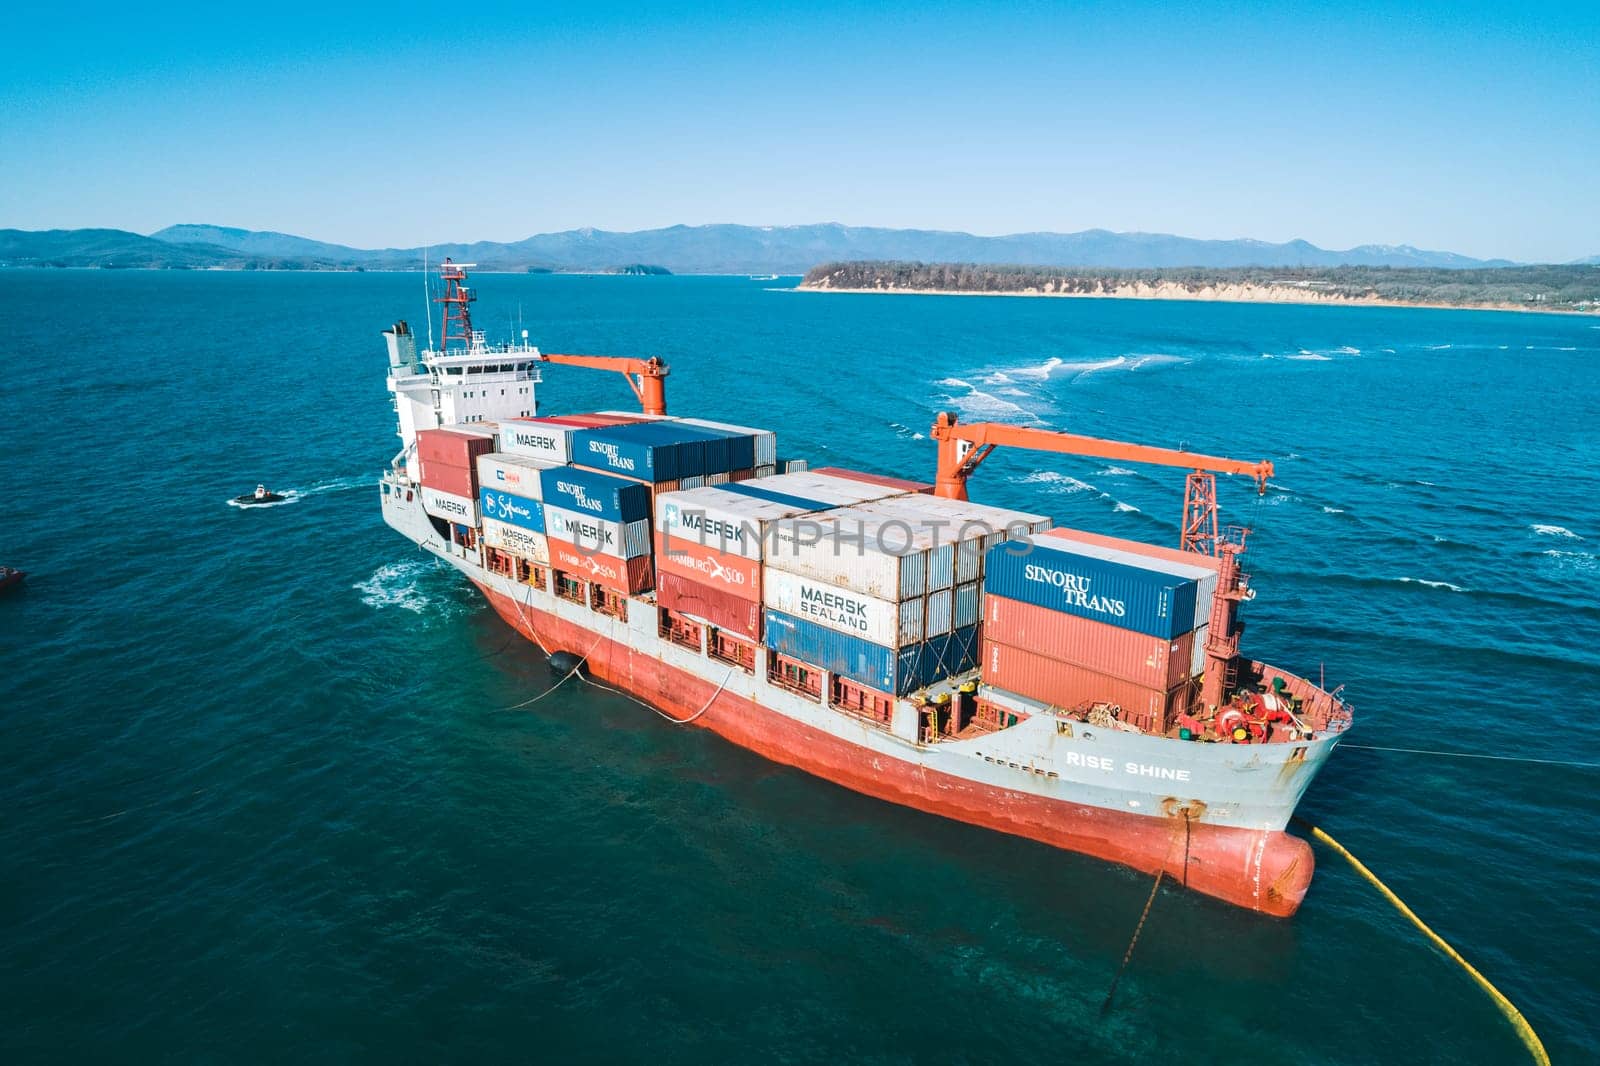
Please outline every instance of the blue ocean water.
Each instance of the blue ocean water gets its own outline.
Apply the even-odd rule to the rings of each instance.
[[[0,424],[0,559],[32,572],[25,593],[0,600],[1,708],[0,1044],[7,1062],[636,1061],[1510,1062],[1522,1051],[1482,993],[1326,852],[1303,910],[1285,923],[1163,888],[1110,1016],[1098,1009],[1150,887],[1146,876],[857,797],[577,684],[512,711],[555,680],[536,649],[514,638],[464,583],[392,534],[379,519],[375,475],[396,447],[379,329],[422,313],[416,276],[212,273],[10,272],[0,276],[6,417]],[[1600,328],[1592,318],[1396,309],[806,294],[739,278],[479,277],[478,321],[495,336],[525,326],[545,349],[664,356],[675,410],[777,427],[784,454],[931,478],[927,427],[938,409],[1278,463],[1265,498],[1237,478],[1221,484],[1224,518],[1253,526],[1247,651],[1345,688],[1359,713],[1353,743],[1563,760],[1600,760]],[[1351,847],[1519,1004],[1561,1063],[1599,1060],[1596,770],[1344,749],[1313,787],[1301,811]],[[1070,525],[1172,543],[1182,472],[1001,451],[974,481],[974,498],[1046,510]],[[540,392],[548,411],[631,405],[615,376],[551,367]],[[261,481],[293,493],[289,505],[245,512],[224,502]]]

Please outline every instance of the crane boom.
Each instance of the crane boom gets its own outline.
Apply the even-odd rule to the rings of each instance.
[[[542,361],[563,365],[615,371],[623,374],[641,404],[643,413],[650,415],[667,415],[664,380],[670,373],[670,368],[657,357],[642,359],[628,357],[551,353],[542,353],[539,357]]]

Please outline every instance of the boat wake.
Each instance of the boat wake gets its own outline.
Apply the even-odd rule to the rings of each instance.
[[[421,561],[407,561],[382,565],[368,578],[350,587],[360,593],[363,604],[375,609],[398,608],[421,614],[433,605],[433,600],[420,588],[420,581],[434,566]]]
[[[1013,419],[1020,418],[1036,423],[1043,423],[1043,419],[1035,413],[1013,402],[993,393],[987,392],[962,379],[953,377],[940,380],[934,384],[952,390],[944,400],[956,407],[962,415],[970,419],[981,420],[992,418]],[[966,389],[965,395],[954,390]]]
[[[297,488],[274,490],[284,499],[265,503],[241,503],[235,497],[227,500],[227,505],[245,510],[263,509],[290,505],[311,496],[369,488],[376,484],[375,479],[365,476],[360,477],[346,477],[323,480],[303,489]]]

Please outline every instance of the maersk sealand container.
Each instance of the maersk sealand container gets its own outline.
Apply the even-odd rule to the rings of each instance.
[[[1040,535],[998,544],[985,554],[983,588],[987,592],[1153,636],[1170,639],[1193,630],[1199,582],[1193,579],[1076,553],[1070,543]]]
[[[832,631],[807,620],[769,608],[764,610],[764,641],[771,650],[846,678],[877,691],[904,696],[936,682],[974,669],[978,665],[979,645],[977,625],[896,650],[845,633]]]
[[[626,523],[649,518],[651,507],[651,489],[643,483],[575,467],[555,467],[541,471],[540,480],[543,499],[547,504],[613,522]]]
[[[703,441],[686,439],[685,434],[662,422],[643,422],[574,432],[571,441],[572,462],[578,465],[651,483],[670,482],[705,474]]]

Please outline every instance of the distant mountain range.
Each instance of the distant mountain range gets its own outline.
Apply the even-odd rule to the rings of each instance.
[[[1449,252],[1420,250],[1410,246],[1366,245],[1342,251],[1323,249],[1301,240],[1278,244],[1253,240],[1201,240],[1170,235],[1090,230],[1067,234],[1040,232],[991,237],[948,231],[853,227],[831,224],[768,227],[735,225],[678,226],[629,233],[582,229],[536,235],[520,241],[443,244],[426,250],[431,263],[448,256],[486,270],[612,271],[626,265],[651,264],[676,273],[803,273],[819,263],[847,260],[886,260],[1032,266],[1138,268],[1191,266],[1200,267],[1378,266],[1464,269],[1515,265],[1506,259],[1481,260]],[[276,269],[415,269],[423,262],[423,248],[359,249],[281,233],[191,224],[168,227],[148,236],[112,229],[28,231],[0,229],[0,266]]]

